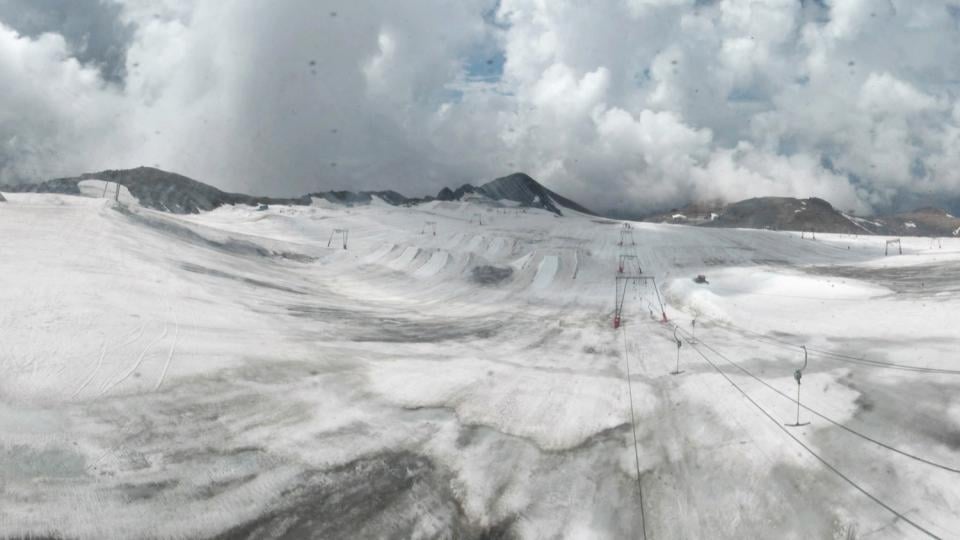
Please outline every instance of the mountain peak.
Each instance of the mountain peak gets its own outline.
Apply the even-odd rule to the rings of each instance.
[[[515,172],[508,175],[494,179],[493,181],[487,183],[486,185],[497,183],[511,183],[529,186],[534,186],[544,187],[530,176],[522,172]]]
[[[497,178],[480,186],[465,184],[455,190],[444,188],[437,194],[436,199],[442,201],[461,200],[466,194],[478,194],[494,200],[508,200],[526,206],[545,209],[558,215],[563,215],[562,208],[568,209],[587,214],[595,215],[592,211],[550,190],[525,173],[521,172],[516,172],[509,175]]]
[[[479,189],[486,195],[494,199],[505,199],[521,203],[528,206],[539,207],[562,216],[561,207],[579,212],[593,215],[594,213],[582,206],[553,192],[523,172],[516,172],[496,179],[483,185]]]

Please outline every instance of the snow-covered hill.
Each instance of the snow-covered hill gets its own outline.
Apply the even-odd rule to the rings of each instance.
[[[224,206],[200,214],[178,215],[139,206],[135,197],[95,198],[111,184],[83,184],[85,196],[9,192],[0,211],[0,360],[0,535],[96,538],[219,537],[458,537],[683,538],[893,538],[960,537],[960,362],[956,358],[960,276],[960,240],[903,239],[904,255],[884,257],[884,237],[818,234],[814,242],[794,233],[633,223],[632,227],[567,209],[562,213],[439,200],[404,208],[379,201],[352,208],[317,198],[309,206]],[[618,260],[622,254],[636,255],[639,268],[657,282],[627,287],[621,329],[612,328]],[[802,344],[812,353],[802,379],[801,428],[785,428],[796,416],[794,372],[803,362]],[[670,375],[678,358],[674,335],[681,337],[680,375]],[[661,322],[659,292],[669,322]]]

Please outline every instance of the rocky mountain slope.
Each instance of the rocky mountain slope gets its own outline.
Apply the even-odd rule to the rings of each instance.
[[[562,209],[565,208],[588,214],[595,214],[582,206],[546,188],[529,176],[523,173],[515,173],[507,176],[498,178],[481,186],[477,187],[467,184],[459,188],[455,191],[445,188],[437,195],[436,200],[460,200],[466,195],[471,194],[485,196],[494,200],[506,200],[519,203],[524,206],[544,209],[559,215],[563,214]]]
[[[134,169],[112,170],[84,174],[74,177],[55,179],[36,184],[24,184],[13,186],[0,186],[0,191],[81,194],[77,184],[84,180],[100,180],[117,183],[127,188],[140,204],[146,207],[181,214],[212,210],[223,205],[258,205],[262,204],[309,205],[314,197],[340,204],[367,204],[376,196],[392,204],[409,204],[411,200],[394,191],[357,192],[345,191],[334,191],[313,193],[295,198],[276,198],[225,192],[202,182],[177,174],[150,167],[139,167]]]
[[[649,222],[683,224],[696,226],[804,231],[851,234],[872,234],[894,236],[960,236],[960,220],[947,212],[936,208],[925,208],[895,215],[865,218],[841,212],[826,201],[818,198],[800,199],[784,197],[759,197],[729,204],[715,203],[699,203],[653,215],[643,219]]]
[[[350,205],[370,203],[375,197],[393,205],[410,205],[435,200],[460,200],[466,196],[486,198],[490,202],[509,201],[523,207],[542,208],[561,216],[564,208],[591,214],[586,208],[546,188],[526,174],[518,173],[496,179],[481,186],[464,185],[455,191],[445,188],[436,197],[410,198],[392,190],[376,191],[332,191],[311,193],[298,198],[275,198],[225,192],[202,182],[177,174],[150,167],[139,167],[134,169],[112,170],[84,174],[74,177],[55,179],[40,183],[11,186],[0,185],[0,191],[80,194],[78,183],[84,180],[98,180],[114,182],[126,187],[135,198],[145,207],[181,214],[207,211],[225,205],[258,205],[262,204],[309,205],[313,199],[323,199],[333,203]]]
[[[263,203],[292,204],[310,204],[309,196],[298,199],[280,199],[265,197],[254,197],[242,194],[224,192],[212,186],[181,175],[150,167],[139,167],[134,169],[112,170],[84,174],[74,177],[54,179],[37,184],[24,184],[13,186],[0,186],[0,190],[11,192],[24,192],[80,194],[78,183],[84,180],[100,180],[118,183],[127,188],[130,192],[143,206],[175,213],[194,213],[213,209],[226,204],[245,204],[254,205]]]
[[[960,236],[960,220],[944,210],[937,208],[927,207],[904,213],[878,218],[879,222],[882,223],[882,234],[909,236],[926,236],[939,237]]]

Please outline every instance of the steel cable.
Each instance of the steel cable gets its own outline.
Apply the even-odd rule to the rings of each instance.
[[[692,348],[726,380],[735,388],[752,404],[784,433],[826,467],[858,491],[892,514],[928,536],[939,540],[940,537],[893,508],[868,491],[827,461],[792,433],[752,398],[698,348],[694,344]]]
[[[872,360],[865,358],[807,347],[808,351],[811,353],[830,358],[840,361],[881,368],[927,373],[955,375],[960,375],[960,370],[955,370],[940,368],[931,368],[919,366],[912,366],[876,360]],[[742,333],[753,335],[755,339],[777,344],[784,347],[799,348],[800,346],[778,338],[768,336],[739,327],[723,325],[729,329],[744,332]]]
[[[646,540],[645,514],[642,491],[641,475],[639,461],[638,441],[636,430],[636,422],[634,412],[634,405],[632,393],[632,384],[629,363],[627,339],[625,325],[621,327],[623,331],[624,349],[624,355],[626,367],[628,394],[629,398],[631,423],[635,455],[635,460],[639,500],[640,504],[643,539]]]
[[[910,459],[954,473],[960,474],[960,469],[932,461],[900,449],[860,432],[825,415],[816,410],[797,402],[794,398],[778,389],[740,365],[732,361],[700,338],[699,343],[725,361],[760,383],[791,402],[797,404],[803,409],[836,426],[854,435],[888,450],[892,451]],[[678,328],[681,333],[688,334],[688,332]],[[696,350],[696,344],[691,344]]]

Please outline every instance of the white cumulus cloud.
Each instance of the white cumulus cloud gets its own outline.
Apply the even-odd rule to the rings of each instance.
[[[489,0],[401,2],[221,2],[119,0],[121,21],[131,27],[124,57],[112,47],[110,61],[125,57],[126,67],[105,77],[102,63],[83,57],[55,31],[28,36],[0,17],[0,182],[34,180],[104,168],[155,164],[229,189],[281,195],[324,189],[392,188],[414,195],[521,170],[591,207],[635,213],[699,200],[769,195],[818,196],[857,211],[884,210],[912,197],[960,198],[960,104],[958,98],[960,43],[960,2],[953,0],[608,0]]]

